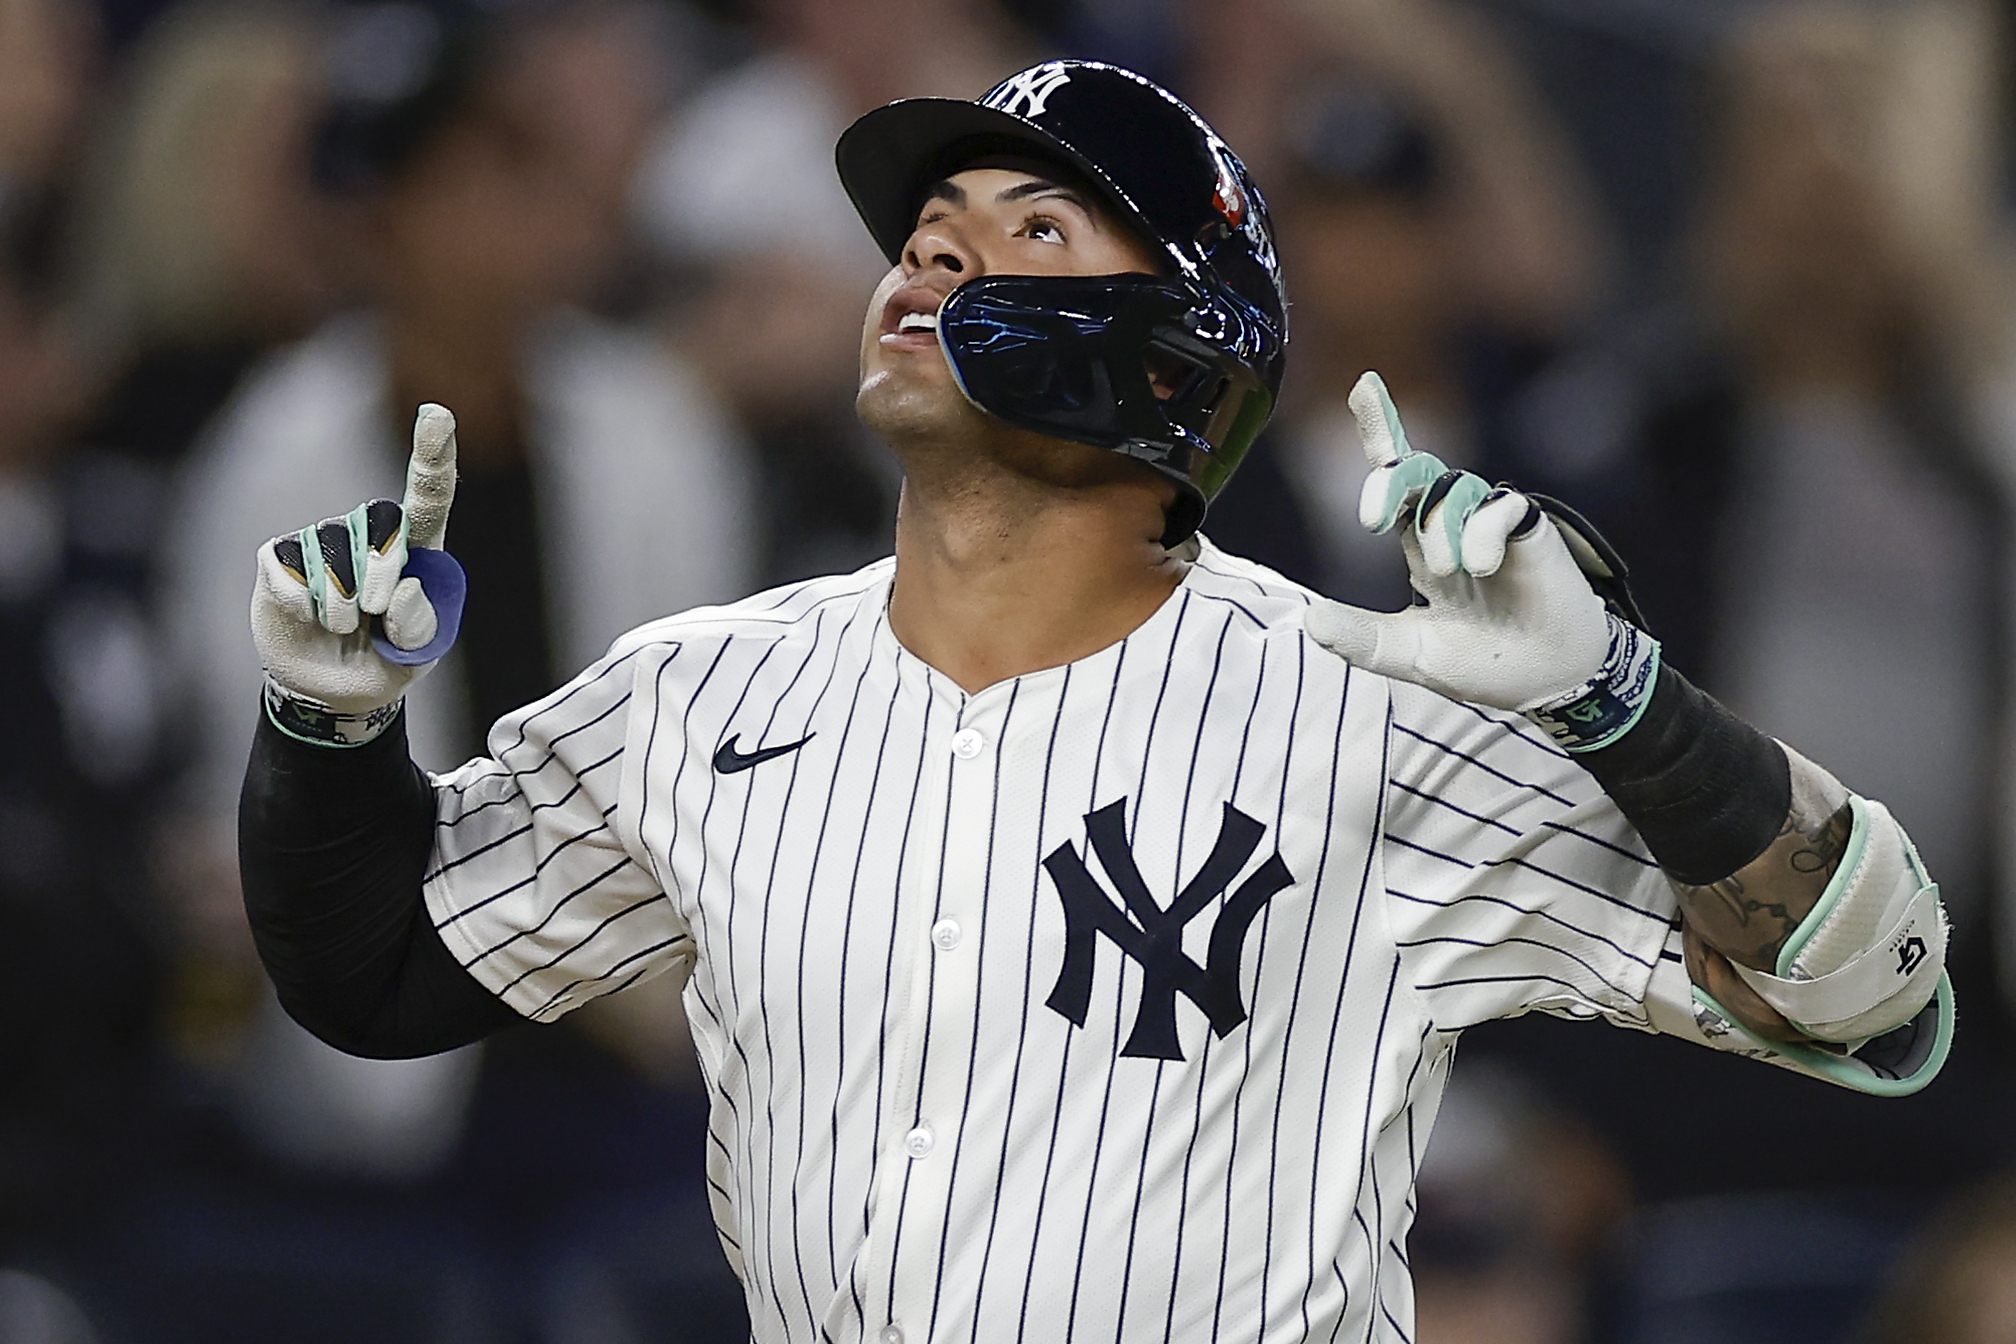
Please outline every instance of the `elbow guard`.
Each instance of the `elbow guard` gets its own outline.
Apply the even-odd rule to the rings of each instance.
[[[1811,912],[1787,941],[1772,975],[1738,965],[1734,971],[1767,1003],[1813,1039],[1853,1046],[1909,1023],[1933,998],[1943,973],[1948,931],[1938,892],[1906,834],[1882,803],[1850,796],[1853,825],[1836,872]]]

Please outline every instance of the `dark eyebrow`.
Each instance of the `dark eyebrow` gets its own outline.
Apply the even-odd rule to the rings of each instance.
[[[1005,189],[997,195],[997,202],[1008,203],[1054,192],[1081,209],[1097,226],[1100,221],[1099,211],[1085,194],[1068,186],[1038,178],[1033,178]]]
[[[924,202],[941,199],[952,205],[956,209],[963,209],[967,203],[966,192],[948,179],[938,181],[928,189],[924,198]]]

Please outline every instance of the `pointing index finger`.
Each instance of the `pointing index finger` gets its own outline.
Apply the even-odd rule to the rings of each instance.
[[[1396,408],[1381,377],[1374,371],[1366,371],[1354,386],[1348,398],[1348,404],[1356,420],[1364,453],[1373,467],[1385,466],[1412,454]]]
[[[421,406],[416,417],[402,505],[410,547],[442,549],[456,482],[456,441],[454,416],[443,405],[428,403]]]
[[[1408,442],[1397,411],[1382,378],[1374,371],[1363,373],[1347,399],[1356,420],[1363,450],[1372,468],[1360,491],[1359,515],[1362,525],[1376,534],[1390,530],[1428,487],[1447,472],[1444,464],[1433,454],[1414,451]]]

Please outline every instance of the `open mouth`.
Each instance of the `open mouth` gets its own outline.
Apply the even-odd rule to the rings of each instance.
[[[919,349],[935,347],[938,339],[938,310],[944,300],[942,295],[922,286],[905,287],[892,295],[884,311],[881,340],[886,345]]]

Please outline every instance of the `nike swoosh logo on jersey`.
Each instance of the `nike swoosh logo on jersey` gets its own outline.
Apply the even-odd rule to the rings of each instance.
[[[720,744],[713,758],[714,769],[723,774],[735,773],[794,751],[805,745],[816,734],[809,734],[795,742],[764,748],[745,754],[738,750],[739,734]]]

